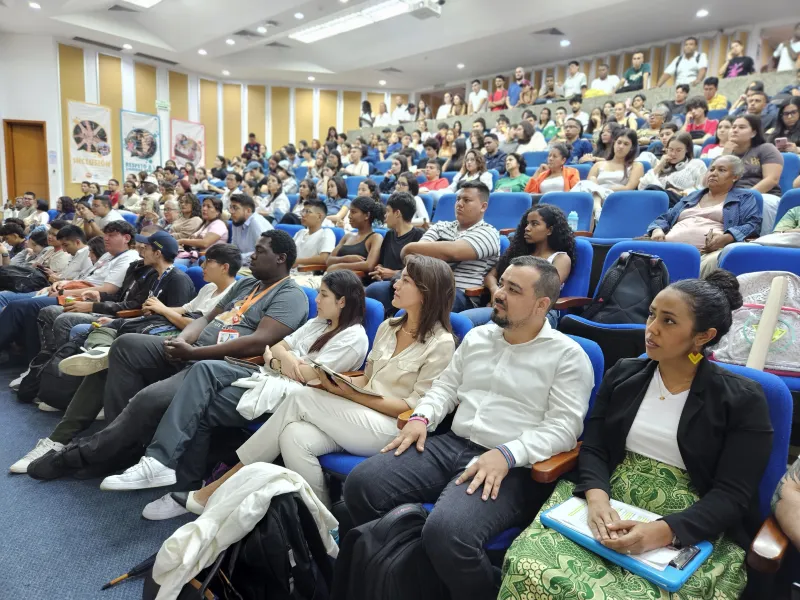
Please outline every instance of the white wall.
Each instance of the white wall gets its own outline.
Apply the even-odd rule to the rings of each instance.
[[[48,159],[49,199],[53,208],[57,198],[63,193],[61,123],[57,43],[54,38],[47,36],[23,35],[0,33],[0,119],[11,119],[41,121],[46,122]],[[8,197],[4,136],[0,133],[0,170],[2,182],[2,201]],[[52,152],[56,152],[54,164],[49,158]]]

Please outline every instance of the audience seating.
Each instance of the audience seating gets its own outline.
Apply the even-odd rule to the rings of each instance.
[[[121,214],[126,221],[132,225],[136,225],[138,218],[137,214],[126,212],[122,212]]]
[[[442,177],[446,178],[451,184],[453,180],[453,179],[457,173],[458,172],[452,171],[447,171],[449,172],[444,172],[442,173]]]
[[[539,200],[539,204],[551,204],[561,209],[567,217],[572,210],[578,213],[578,231],[589,231],[591,226],[591,221],[594,204],[594,200],[591,193],[587,192],[550,192],[543,195]]]
[[[305,293],[307,297],[309,306],[308,311],[308,319],[312,319],[316,317],[317,313],[316,298],[318,294],[316,290],[308,287],[302,286],[302,288]],[[369,339],[370,348],[372,343],[372,339]]]
[[[299,198],[299,194],[288,194],[287,197],[289,201],[290,205],[290,210],[294,209],[295,205],[296,205]]]
[[[499,230],[516,230],[521,218],[521,215],[531,207],[532,200],[531,195],[523,192],[490,193],[488,206],[484,216],[484,220]],[[441,206],[442,195],[438,206]]]
[[[369,176],[369,178],[373,180],[377,183],[379,184],[385,179],[384,175],[380,174],[374,174]]]
[[[354,176],[350,175],[345,178],[345,181],[349,197],[354,199],[357,195],[358,185],[367,178],[366,177],[360,176]]]
[[[761,272],[766,270],[773,271],[785,271],[800,276],[800,248],[788,248],[764,246],[757,244],[741,244],[733,247],[721,257],[720,267],[729,271],[738,276],[745,273]]]
[[[720,120],[728,115],[728,109],[719,109],[717,110],[710,110],[707,115],[707,119],[716,120]]]
[[[775,221],[776,225],[787,212],[792,208],[800,206],[800,189],[792,189],[783,192],[777,211]]]
[[[570,165],[570,167],[575,168],[579,172],[580,180],[586,180],[593,165],[594,164],[588,163],[580,163],[582,164]]]
[[[784,161],[783,170],[779,182],[781,188],[781,192],[785,193],[793,189],[793,182],[800,174],[800,156],[796,154],[783,152],[782,154]]]
[[[623,239],[628,239],[641,236],[645,234],[650,223],[669,209],[669,200],[667,195],[664,191],[637,190],[612,192],[604,202],[601,214],[591,238],[592,244],[612,245]]]
[[[49,221],[53,221],[55,219],[58,214],[58,210],[56,209],[49,209],[48,211]]]
[[[423,203],[427,212],[430,221],[432,218],[434,206],[433,199],[429,194],[418,194]],[[383,195],[381,195],[382,200],[385,205],[387,203],[383,199]],[[388,201],[388,195],[387,198]]]
[[[497,182],[500,178],[500,176],[499,172],[495,169],[489,169],[488,171],[492,176],[492,186],[490,190],[490,191],[494,190],[495,187]]]
[[[308,167],[303,166],[299,166],[294,169],[294,175],[298,182],[306,178],[308,171]]]
[[[456,194],[448,193],[440,196],[435,212],[432,219],[432,223],[436,223],[440,221],[450,221],[455,220],[455,205],[457,198]]]
[[[290,224],[281,224],[274,225],[274,228],[280,230],[284,231],[294,238],[295,235],[304,228],[302,225]]]
[[[385,160],[383,161],[379,161],[375,163],[375,168],[376,172],[381,173],[386,173],[391,169],[392,165],[392,160]]]
[[[187,275],[189,276],[193,283],[197,292],[199,293],[200,289],[205,286],[207,282],[203,279],[203,269],[199,266],[191,266],[186,271]]]
[[[542,164],[546,163],[549,154],[549,150],[544,151],[539,151],[525,152],[522,156],[525,161],[528,168],[532,168],[535,170]]]

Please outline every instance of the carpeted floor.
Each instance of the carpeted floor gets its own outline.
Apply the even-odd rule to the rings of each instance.
[[[66,479],[49,482],[36,481],[27,476],[8,474],[8,467],[32,448],[37,440],[49,434],[58,421],[61,413],[44,413],[32,405],[19,404],[14,393],[8,389],[8,382],[20,372],[3,368],[0,372],[0,468],[4,470],[0,490],[0,598],[11,600],[140,600],[142,582],[131,580],[101,593],[101,586],[157,551],[164,539],[192,516],[153,523],[140,517],[144,504],[166,493],[164,489],[127,492],[103,492],[99,490],[100,479],[85,481]]]

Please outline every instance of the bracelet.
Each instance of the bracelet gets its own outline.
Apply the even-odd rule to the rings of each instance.
[[[505,445],[500,445],[496,447],[501,453],[506,460],[508,464],[509,468],[513,468],[516,464],[516,461],[513,455],[508,449]]]
[[[409,418],[407,422],[415,421],[419,421],[424,423],[426,427],[429,425],[429,420],[425,417],[421,415],[417,415],[415,414],[410,417]]]

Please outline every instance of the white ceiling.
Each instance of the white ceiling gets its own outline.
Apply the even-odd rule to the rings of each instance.
[[[406,15],[307,45],[289,38],[290,32],[372,0],[277,0],[163,0],[153,8],[134,13],[108,10],[118,2],[111,0],[38,0],[42,10],[31,10],[27,0],[0,0],[0,31],[53,35],[65,42],[77,36],[119,47],[128,42],[133,50],[179,63],[175,68],[221,78],[223,69],[230,71],[230,80],[309,84],[308,75],[316,77],[314,85],[376,89],[378,80],[386,79],[388,88],[411,90],[431,89],[434,85],[459,83],[478,75],[510,71],[515,65],[540,65],[700,32],[779,20],[795,22],[800,20],[797,0],[763,0],[759,2],[733,2],[729,0],[575,0],[543,3],[530,0],[446,0],[441,17],[422,20]],[[264,35],[251,38],[233,35],[240,30],[253,31],[268,20],[279,23]],[[559,47],[560,36],[532,35],[534,31],[553,27],[560,29],[572,43],[568,48]],[[711,15],[701,20],[694,16],[699,7],[708,9]],[[287,44],[289,48],[266,48],[271,41]],[[400,74],[380,72],[389,67],[401,70]],[[300,22],[292,15],[302,11],[306,18]],[[237,40],[234,46],[225,44],[227,37]],[[197,55],[198,48],[206,49],[207,56]],[[464,70],[455,69],[458,63],[467,64]]]

